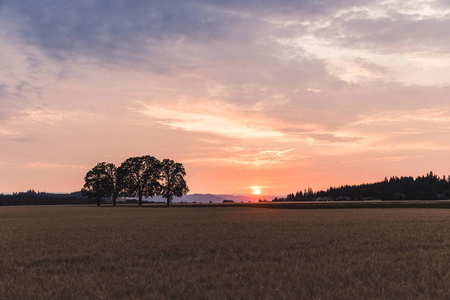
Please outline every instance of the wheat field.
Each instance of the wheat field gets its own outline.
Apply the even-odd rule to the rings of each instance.
[[[379,209],[299,210],[232,207],[179,207],[157,208],[145,207],[29,206],[25,207],[0,207],[0,299],[231,299],[450,299],[450,209]]]

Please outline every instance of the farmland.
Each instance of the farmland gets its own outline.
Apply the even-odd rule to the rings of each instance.
[[[450,210],[431,208],[287,209],[269,209],[250,207],[183,207],[153,208],[149,207],[35,206],[0,207],[0,299],[29,299],[140,298],[163,299],[322,299],[381,298],[448,299],[450,295]]]

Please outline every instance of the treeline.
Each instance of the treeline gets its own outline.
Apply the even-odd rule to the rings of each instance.
[[[80,192],[78,192],[67,194],[57,194],[42,192],[35,192],[34,190],[30,190],[26,192],[22,192],[14,193],[11,195],[6,195],[0,194],[0,206],[15,205],[56,205],[79,204],[92,204],[96,202],[94,200],[82,197]]]
[[[416,178],[410,177],[400,177],[394,176],[390,178],[386,178],[382,181],[370,184],[352,185],[347,185],[339,187],[332,187],[325,191],[321,190],[316,192],[309,188],[304,191],[288,194],[286,198],[275,198],[273,202],[284,201],[308,201],[321,200],[350,201],[378,199],[385,200],[442,200],[450,198],[450,178],[440,177],[431,172],[424,176],[420,176]]]
[[[138,205],[142,205],[142,198],[145,197],[161,196],[166,199],[167,206],[171,203],[174,197],[180,197],[188,193],[189,190],[184,177],[186,173],[183,165],[170,159],[159,160],[152,156],[147,155],[139,157],[131,157],[127,159],[118,167],[111,163],[100,162],[85,175],[85,183],[82,189],[83,195],[96,200],[97,205],[99,206],[103,198],[107,197],[111,198],[114,206],[116,206],[118,196],[131,197],[137,197]]]

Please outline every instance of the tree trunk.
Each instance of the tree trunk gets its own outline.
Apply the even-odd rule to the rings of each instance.
[[[139,193],[138,204],[140,206],[142,206],[142,192]]]
[[[113,206],[116,206],[117,202],[117,197],[115,196],[112,197]]]
[[[97,206],[99,207],[101,202],[101,198],[97,198]]]
[[[170,204],[170,197],[165,198],[167,199],[166,205],[169,206]]]

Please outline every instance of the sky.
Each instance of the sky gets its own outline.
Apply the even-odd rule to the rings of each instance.
[[[98,0],[71,1],[67,0],[0,0],[0,193],[10,193],[32,189],[49,192],[72,192],[82,189],[85,173],[99,162],[120,163],[132,156],[152,155],[159,159],[170,158],[185,165],[190,193],[250,194],[254,185],[260,187],[262,195],[284,195],[310,187],[316,190],[348,184],[371,183],[392,176],[419,176],[431,171],[442,176],[450,173],[450,2],[442,0],[387,1],[331,0],[229,1],[195,0],[190,1]]]

